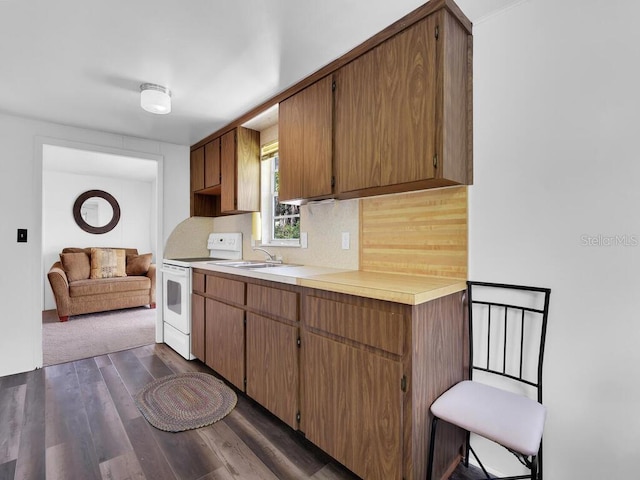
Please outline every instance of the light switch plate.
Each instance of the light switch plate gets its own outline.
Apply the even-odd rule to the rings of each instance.
[[[26,243],[27,241],[27,229],[19,229],[21,228],[17,229],[17,242],[22,243]]]
[[[350,236],[349,232],[342,232],[342,249],[346,250],[350,249]]]
[[[304,249],[308,248],[308,237],[307,232],[301,232],[300,235],[300,240],[301,248],[305,248]]]

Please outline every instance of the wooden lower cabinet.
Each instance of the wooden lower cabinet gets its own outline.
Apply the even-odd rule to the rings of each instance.
[[[297,417],[299,410],[299,351],[298,344],[299,328],[273,320],[263,316],[247,312],[246,333],[246,374],[247,378],[246,393],[292,428],[298,429]]]
[[[310,332],[303,339],[302,359],[304,392],[302,406],[301,429],[308,439],[363,478],[386,480],[402,478],[402,420],[403,394],[401,389],[402,363],[389,359]]]
[[[206,353],[205,363],[239,389],[244,391],[245,361],[244,310],[217,301],[206,297],[205,312],[206,317],[205,324],[205,333],[206,339],[205,343]]]
[[[304,288],[226,275],[207,274],[197,278],[197,293],[193,293],[193,353],[226,379],[294,429],[299,429],[308,439],[362,478],[368,480],[420,480],[425,479],[431,419],[429,407],[436,398],[465,376],[465,331],[463,291],[416,305],[409,305],[308,288]],[[460,459],[465,436],[461,430],[442,423],[439,428],[433,478],[447,479]]]
[[[462,292],[412,306],[305,288],[302,296],[301,398],[301,416],[300,429],[310,440],[365,480],[416,480],[425,478],[431,416],[428,408],[438,396],[464,377],[464,312]],[[459,461],[464,438],[464,432],[443,425],[440,430],[433,478],[447,478]]]
[[[191,352],[195,357],[204,362],[206,360],[205,339],[205,297],[196,294],[192,294],[192,303],[191,314],[192,318],[191,333]]]

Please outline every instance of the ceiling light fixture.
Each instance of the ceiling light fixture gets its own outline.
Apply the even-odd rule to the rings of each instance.
[[[171,112],[171,91],[165,87],[155,84],[149,83],[140,84],[141,96],[140,102],[142,108],[150,113],[159,114],[167,114]]]

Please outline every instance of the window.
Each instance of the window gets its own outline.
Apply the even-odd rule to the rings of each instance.
[[[274,142],[263,146],[261,154],[262,162],[261,176],[262,184],[262,244],[299,246],[300,234],[300,219],[299,206],[278,203],[279,176],[278,143]]]

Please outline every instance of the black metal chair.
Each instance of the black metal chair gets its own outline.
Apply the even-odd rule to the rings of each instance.
[[[506,447],[524,465],[530,470],[530,475],[518,475],[500,478],[542,480],[542,437],[546,411],[542,403],[542,369],[549,304],[550,289],[469,281],[467,291],[469,330],[469,380],[462,381],[443,393],[430,407],[433,418],[431,425],[427,480],[431,480],[437,427],[439,419],[467,430],[465,466],[469,464],[469,451],[473,454],[487,479],[492,478],[469,443],[471,432]],[[473,379],[474,371],[482,382]]]

